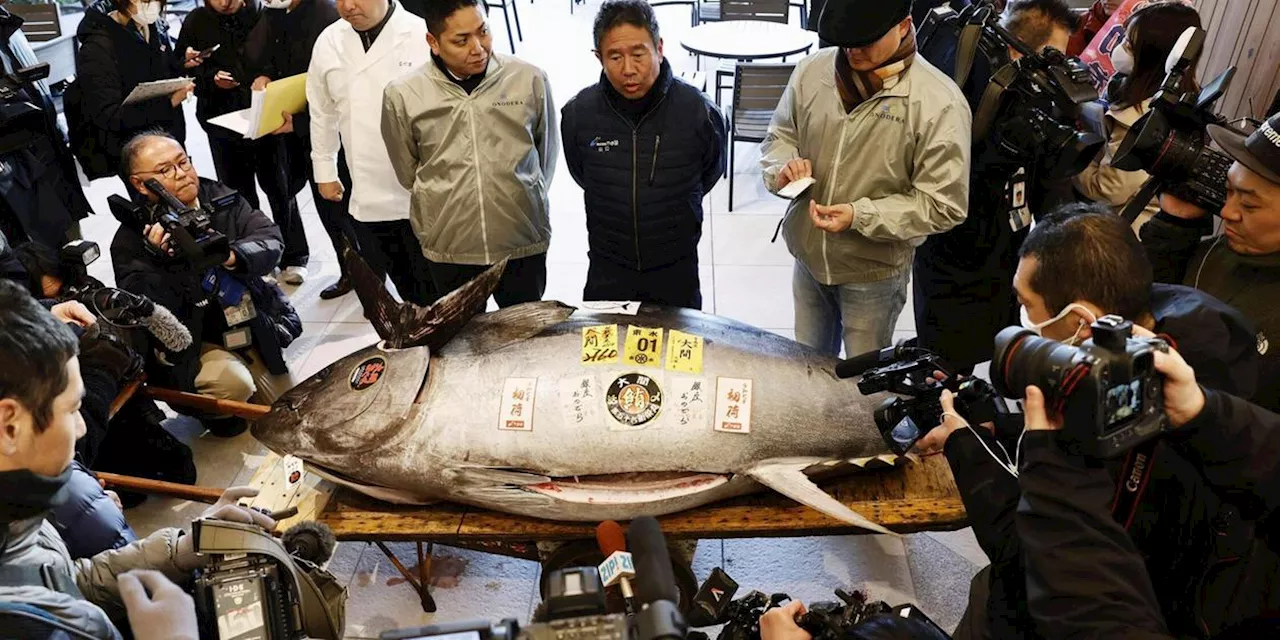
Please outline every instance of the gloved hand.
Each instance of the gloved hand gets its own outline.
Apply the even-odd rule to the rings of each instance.
[[[199,640],[198,628],[193,599],[189,595],[159,572],[152,570],[138,570],[121,574],[117,582],[119,591],[127,612],[128,621],[136,640]]]
[[[201,519],[212,519],[258,525],[268,532],[275,530],[276,522],[264,513],[238,505],[237,501],[243,498],[250,498],[258,495],[259,490],[252,487],[243,486],[228,488],[216,503],[208,508],[202,515]],[[207,559],[195,553],[192,535],[183,535],[179,540],[174,562],[184,570],[199,568],[207,563]]]

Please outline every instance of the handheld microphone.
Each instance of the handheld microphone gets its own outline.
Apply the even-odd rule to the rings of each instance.
[[[635,577],[635,572],[632,555],[626,551],[626,538],[622,527],[615,521],[610,520],[601,523],[596,530],[597,541],[607,560],[598,566],[601,579],[606,588],[616,584],[620,587],[628,615],[634,615],[635,609],[633,602],[634,598],[630,579]]]
[[[656,519],[647,516],[633,520],[629,529],[629,543],[634,552],[636,571],[635,591],[643,609],[635,617],[638,632],[637,637],[648,640],[681,639],[685,637],[688,627],[678,608],[679,597],[665,538]]]

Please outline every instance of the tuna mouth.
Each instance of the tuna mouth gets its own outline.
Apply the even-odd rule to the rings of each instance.
[[[605,505],[669,500],[704,492],[727,484],[732,478],[732,474],[693,473],[683,472],[638,472],[630,473],[560,478],[523,486],[526,490],[570,503]]]

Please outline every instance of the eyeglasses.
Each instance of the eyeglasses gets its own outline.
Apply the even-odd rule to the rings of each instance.
[[[178,176],[178,170],[188,171],[193,167],[189,157],[184,157],[175,164],[170,164],[162,165],[158,170],[139,172],[133,175],[149,175],[160,174],[169,179],[176,179]]]

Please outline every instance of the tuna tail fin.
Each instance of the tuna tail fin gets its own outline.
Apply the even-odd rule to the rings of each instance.
[[[506,258],[480,275],[425,308],[411,302],[397,302],[386,289],[384,282],[347,243],[343,250],[344,260],[348,266],[350,276],[366,317],[389,348],[400,349],[424,345],[434,351],[444,346],[476,315],[483,312],[491,295],[496,288],[507,263]]]
[[[895,533],[857,513],[821,489],[804,474],[804,470],[824,460],[816,458],[781,458],[767,460],[748,470],[745,474],[762,484],[798,502],[836,519],[874,532],[897,536]]]

